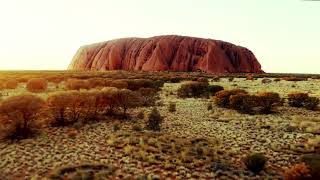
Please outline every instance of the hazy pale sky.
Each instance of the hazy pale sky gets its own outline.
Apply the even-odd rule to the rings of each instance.
[[[262,65],[263,69],[268,72],[320,73],[320,2],[314,1],[286,0],[147,0],[0,0],[0,70],[15,69],[31,69],[35,70],[66,69],[77,49],[82,45],[124,37],[148,37],[158,35],[175,34],[224,40],[235,44],[244,46],[252,50]]]

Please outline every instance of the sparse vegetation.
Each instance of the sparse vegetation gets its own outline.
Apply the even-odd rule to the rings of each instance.
[[[266,178],[281,179],[281,175],[287,179],[317,177],[317,157],[313,155],[306,161],[290,167],[302,153],[320,153],[320,142],[319,137],[320,131],[318,111],[311,112],[306,109],[316,110],[319,103],[315,80],[307,82],[283,82],[277,83],[268,81],[269,85],[262,85],[264,79],[278,78],[280,81],[281,76],[253,74],[259,81],[243,81],[247,74],[233,74],[231,79],[235,79],[236,84],[228,82],[229,76],[223,75],[216,76],[202,73],[189,73],[157,72],[147,73],[118,71],[105,73],[92,71],[93,72],[64,72],[59,75],[18,75],[2,76],[0,82],[0,97],[0,110],[0,134],[2,139],[22,139],[32,137],[34,130],[44,130],[37,138],[24,140],[16,143],[9,141],[0,141],[1,161],[7,165],[3,167],[5,176],[21,170],[12,168],[29,161],[28,158],[52,159],[56,164],[74,161],[75,153],[84,152],[78,158],[82,161],[90,159],[95,162],[110,162],[114,166],[117,161],[122,168],[129,158],[131,164],[137,165],[142,162],[143,167],[150,168],[151,172],[158,170],[184,172],[184,176],[179,174],[177,178],[211,179],[228,178],[257,178],[262,179]],[[47,84],[48,90],[36,87],[33,92],[42,92],[37,95],[29,94],[38,98],[42,97],[46,99],[38,109],[32,109],[33,115],[28,122],[29,134],[25,136],[19,131],[23,128],[15,124],[13,120],[23,117],[16,108],[12,108],[6,112],[2,111],[3,103],[9,105],[6,101],[25,91],[24,87],[28,88],[27,82],[38,78],[51,82]],[[62,172],[60,177],[67,178],[71,177],[80,178],[89,177],[114,178],[125,179],[132,169],[138,174],[138,170],[130,166],[128,171],[124,170],[116,164],[117,171],[113,172],[108,177],[105,167],[100,171],[99,166],[91,165],[74,168],[69,172]],[[303,97],[291,100],[305,109],[299,109],[285,107],[277,108],[284,102],[281,97],[286,98],[287,91],[294,83],[297,90],[310,93],[314,97],[299,95],[293,97]],[[270,166],[263,165],[263,158],[251,155],[244,160],[244,165],[255,174],[245,171],[240,174],[243,169],[238,163],[241,158],[251,145],[265,153],[269,160]],[[190,83],[194,84],[182,91],[191,99],[178,99],[175,95],[181,84]],[[15,79],[19,84],[15,90],[6,88],[5,84],[8,79]],[[208,97],[215,94],[215,105],[229,109],[217,108],[210,112],[213,108],[213,102],[206,99],[193,99],[193,97]],[[43,174],[44,169],[49,169],[44,162],[43,168],[36,165],[29,168],[36,173]],[[217,143],[206,140],[211,135],[216,136],[222,143],[220,148]],[[249,116],[245,114],[240,114],[233,110],[243,113],[254,114],[279,112],[278,114]],[[57,150],[68,153],[67,158],[54,154]],[[38,147],[40,143],[46,147],[46,151],[39,151],[31,146]],[[100,152],[106,152],[110,154],[110,159],[102,159]],[[150,114],[151,106],[162,105],[157,112],[153,109]],[[130,117],[131,111],[133,116],[132,121],[121,120],[124,117]],[[32,155],[24,152],[24,145],[27,150],[32,149]],[[278,168],[273,167],[290,168],[284,173]],[[214,81],[213,85],[208,84],[207,79]],[[72,80],[77,81],[73,85],[67,84]],[[188,81],[180,84],[169,83],[173,82]],[[228,89],[236,86],[243,89]],[[176,107],[180,113],[169,113],[176,111]],[[56,88],[55,82],[61,83]],[[100,147],[100,143],[108,145]],[[266,169],[263,173],[259,173],[262,169]],[[289,154],[284,159],[283,154]],[[167,117],[165,122],[162,116]],[[14,106],[20,106],[19,102]],[[118,153],[115,157],[113,152]],[[273,154],[275,150],[277,157]],[[291,132],[287,131],[288,126]]]
[[[246,165],[247,169],[248,169],[254,173],[258,174],[261,170],[263,170],[266,164],[267,160],[265,156],[263,154],[259,153],[255,153],[248,155],[244,160],[244,164]]]

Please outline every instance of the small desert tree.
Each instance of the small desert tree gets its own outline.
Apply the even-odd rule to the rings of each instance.
[[[102,102],[101,102],[103,109],[105,109],[107,112],[107,114],[112,114],[115,108],[117,108],[117,102],[115,96],[116,94],[119,90],[117,88],[113,87],[106,87],[101,90]]]
[[[97,90],[91,90],[87,91],[81,92],[81,97],[83,97],[85,103],[83,109],[84,107],[84,118],[85,120],[96,119],[99,112],[100,110],[101,112],[104,108],[103,103],[103,95],[101,91]]]
[[[39,116],[38,116],[42,109],[45,105],[45,101],[41,98],[35,95],[29,94],[21,94],[23,95],[13,96],[8,98],[2,101],[0,107],[0,113],[1,115],[0,120],[2,121],[0,124],[3,126],[1,132],[1,137],[6,138],[21,139],[28,138],[40,124],[38,120],[39,120]]]
[[[28,80],[28,81],[26,85],[27,90],[31,92],[36,92],[34,93],[42,92],[46,91],[48,86],[48,81],[46,79],[42,78],[35,78]]]
[[[143,107],[144,106],[154,106],[157,100],[160,99],[156,89],[152,88],[140,88],[137,92],[139,93],[141,97]]]
[[[115,96],[116,104],[123,109],[123,114],[126,115],[126,112],[128,108],[134,108],[140,105],[141,103],[141,98],[139,98],[139,94],[130,90],[126,89],[121,89],[116,92],[114,98]]]
[[[67,114],[67,110],[70,106],[70,102],[72,101],[72,98],[69,92],[65,91],[61,91],[61,92],[50,93],[47,99],[47,103],[52,116],[52,120],[51,124],[55,126],[64,126],[69,124],[70,122],[67,117],[66,114]]]

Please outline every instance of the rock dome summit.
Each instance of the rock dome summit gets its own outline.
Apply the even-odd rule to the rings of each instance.
[[[68,68],[70,70],[99,70],[103,71],[108,70],[153,71],[201,71],[209,73],[263,73],[261,66],[253,53],[249,49],[226,42],[218,40],[172,35],[166,35],[147,38],[125,38],[112,40],[104,42],[81,46],[74,56]]]

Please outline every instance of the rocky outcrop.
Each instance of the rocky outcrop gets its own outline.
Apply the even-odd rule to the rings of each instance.
[[[159,36],[148,38],[126,38],[113,40],[95,44],[83,46],[78,50],[68,68],[72,70],[120,70],[165,71],[202,71],[210,73],[238,73],[243,72],[258,73],[263,72],[260,64],[252,52],[244,47],[234,45],[230,43],[217,40],[171,35],[166,36]]]

